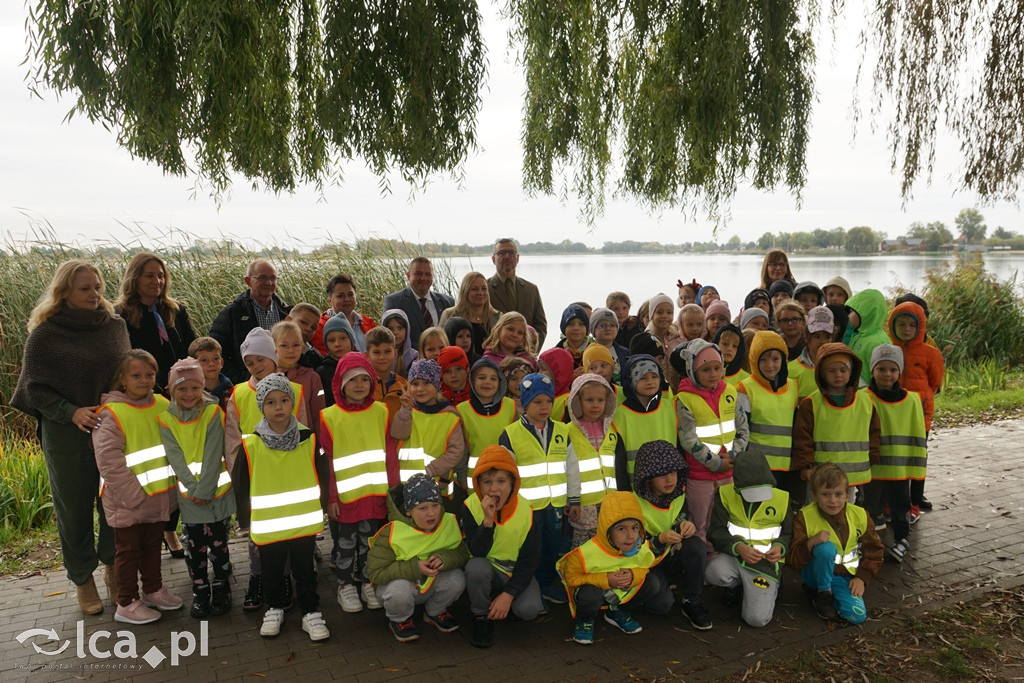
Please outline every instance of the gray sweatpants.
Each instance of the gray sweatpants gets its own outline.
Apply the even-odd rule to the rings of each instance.
[[[509,577],[495,569],[486,557],[476,557],[470,559],[465,568],[467,591],[473,616],[487,616],[491,602],[502,590],[508,581]],[[516,617],[524,621],[533,621],[545,607],[538,581],[533,577],[529,584],[519,595],[514,598],[510,610]]]
[[[446,611],[461,595],[465,587],[465,576],[461,568],[439,572],[429,589],[424,593],[420,593],[418,586],[412,581],[401,579],[391,581],[377,588],[377,596],[383,604],[387,618],[391,621],[402,622],[412,617],[416,605],[424,604],[426,613],[432,616],[436,616]]]
[[[705,572],[705,578],[709,584],[730,588],[742,587],[742,607],[741,616],[744,622],[753,627],[765,627],[772,619],[780,583],[741,566],[735,557],[720,552],[715,558],[708,562]]]

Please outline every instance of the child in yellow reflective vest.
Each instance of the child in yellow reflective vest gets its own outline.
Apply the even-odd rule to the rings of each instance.
[[[726,588],[725,600],[730,606],[742,602],[741,617],[748,625],[758,628],[766,626],[772,619],[781,580],[783,563],[792,534],[792,514],[788,493],[775,485],[775,477],[764,455],[748,450],[737,459],[733,475],[733,484],[721,487],[717,492],[708,536],[718,553],[707,565],[706,576],[708,583]]]
[[[570,418],[569,433],[575,456],[575,467],[567,467],[567,480],[568,492],[566,513],[573,531],[572,549],[591,539],[596,531],[599,505],[608,490],[615,490],[614,457],[618,436],[611,425],[617,406],[614,392],[606,380],[598,375],[586,373],[573,380],[567,405]]]
[[[607,494],[600,510],[597,532],[593,538],[559,559],[557,567],[568,594],[571,613],[575,620],[573,641],[587,646],[593,642],[594,620],[603,606],[607,606],[604,620],[628,634],[639,633],[642,629],[630,612],[641,607],[655,613],[664,613],[669,609],[656,600],[660,592],[660,582],[649,570],[656,559],[645,537],[642,509],[636,497],[630,492],[613,491]]]
[[[486,447],[496,445],[505,428],[517,420],[514,400],[506,396],[507,382],[498,365],[491,358],[481,358],[473,364],[469,379],[470,393],[469,400],[462,402],[457,408],[461,416],[468,454],[467,483],[472,490],[474,469],[478,458]]]
[[[114,388],[101,396],[98,425],[92,432],[93,449],[101,478],[100,495],[108,525],[113,528],[115,551],[113,573],[117,581],[116,596],[111,592],[107,598],[117,606],[115,621],[133,624],[144,624],[159,620],[162,611],[182,608],[182,601],[168,591],[162,580],[160,557],[164,525],[169,518],[174,478],[161,443],[157,418],[167,404],[166,399],[153,393],[159,366],[152,355],[140,349],[132,349],[122,357],[115,375]],[[143,595],[139,600],[139,580],[141,576]],[[112,581],[107,583],[108,592],[115,587]]]
[[[176,476],[177,502],[180,510],[186,550],[186,562],[192,582],[193,601],[190,614],[197,619],[226,614],[231,608],[231,588],[228,582],[231,570],[228,548],[228,527],[231,515],[236,511],[234,494],[223,456],[225,416],[214,396],[204,391],[204,377],[200,364],[191,358],[174,363],[169,374],[169,388],[172,400],[165,413],[159,417],[161,438],[170,464]],[[214,574],[211,585],[209,571],[211,566]]]
[[[874,577],[883,562],[884,548],[875,530],[871,518],[863,508],[849,503],[849,481],[844,471],[835,463],[826,463],[816,467],[810,479],[813,502],[801,509],[794,517],[792,539],[786,559],[790,567],[800,571],[806,591],[813,595],[813,605],[819,616],[827,620],[843,619],[855,625],[866,620],[866,609],[863,597],[867,583]]]
[[[320,411],[325,408],[324,387],[319,376],[315,370],[302,364],[302,359],[307,347],[302,330],[296,322],[286,320],[275,324],[271,331],[278,357],[278,371],[285,375],[292,382],[301,386],[302,406],[309,422],[302,423],[316,434],[319,434],[319,423]]]
[[[473,491],[457,514],[471,557],[465,567],[466,587],[474,620],[471,645],[483,648],[492,646],[495,623],[506,619],[510,613],[524,621],[533,621],[545,607],[539,585],[534,575],[540,559],[540,537],[538,527],[533,524],[529,502],[519,494],[521,478],[512,454],[503,446],[491,445],[483,449],[473,476],[474,482]]]
[[[645,352],[631,354],[623,370],[622,384],[625,399],[617,408],[613,420],[613,426],[619,437],[616,447],[615,462],[616,489],[620,491],[633,491],[632,480],[637,450],[648,441],[660,439],[673,443],[677,442],[678,420],[671,392],[665,390],[661,366],[655,357]],[[631,342],[631,349],[645,347],[656,352],[661,352],[660,343],[649,334],[645,332],[636,335]]]
[[[875,521],[876,529],[884,529],[887,522],[892,525],[894,543],[887,550],[887,556],[901,563],[909,549],[911,502],[911,482],[924,480],[926,472],[927,456],[925,418],[921,398],[916,392],[904,390],[899,380],[904,371],[904,357],[901,349],[895,345],[881,344],[872,351],[871,362],[872,382],[864,390],[872,399],[880,420],[880,461],[872,467],[872,482],[866,486],[866,506]],[[889,516],[884,515],[883,502],[889,506]]]
[[[815,361],[818,352],[823,345],[833,341],[835,332],[835,320],[832,312],[827,306],[818,306],[813,308],[808,312],[804,334],[805,347],[797,358],[788,363],[788,378],[798,384],[799,398],[803,399],[818,390],[815,378]]]
[[[687,519],[685,509],[685,493],[688,467],[682,454],[668,441],[656,440],[645,444],[638,450],[634,480],[634,489],[644,515],[644,523],[651,547],[658,559],[651,572],[658,577],[660,585],[655,611],[668,611],[676,600],[669,586],[675,584],[681,587],[683,595],[682,613],[698,631],[711,629],[713,624],[702,598],[707,554],[706,543],[696,535],[696,527]]]
[[[387,490],[399,482],[396,441],[389,438],[387,428],[388,414],[385,404],[373,400],[373,368],[365,355],[350,352],[339,360],[332,383],[333,405],[321,412],[321,444],[329,470],[328,513],[333,543],[331,556],[337,587],[337,600],[343,611],[353,613],[362,611],[364,601],[369,609],[382,608],[366,573],[366,559],[370,538],[387,522]]]
[[[284,375],[276,373],[266,376],[257,386],[257,404],[264,417],[243,442],[245,458],[239,458],[239,475],[233,483],[245,505],[238,509],[239,524],[250,531],[250,540],[260,547],[264,587],[268,606],[259,634],[264,637],[273,637],[279,634],[289,599],[284,586],[291,581],[285,574],[286,563],[290,563],[298,603],[302,613],[302,628],[314,642],[326,639],[330,634],[319,607],[314,556],[316,537],[323,529],[323,511],[321,500],[326,500],[326,479],[319,476],[316,467],[316,441],[312,432],[298,423],[293,414],[295,396],[291,383]]]
[[[449,610],[465,589],[465,578],[462,568],[470,558],[455,515],[443,511],[441,494],[433,479],[422,472],[391,488],[387,497],[390,521],[372,538],[367,560],[367,572],[384,607],[392,634],[400,642],[408,642],[420,638],[412,618],[416,605],[424,605],[424,620],[445,633],[457,630],[460,626]]]

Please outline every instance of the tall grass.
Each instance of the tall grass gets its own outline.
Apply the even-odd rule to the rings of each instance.
[[[125,242],[96,243],[85,246],[61,242],[47,224],[35,225],[33,240],[6,243],[0,253],[0,417],[6,424],[15,424],[21,434],[29,433],[28,421],[7,406],[19,376],[29,313],[48,284],[58,264],[70,258],[85,258],[99,267],[107,284],[107,297],[113,300],[128,261],[139,250],[154,251],[166,260],[171,277],[171,294],[186,303],[196,334],[205,334],[216,314],[246,287],[243,280],[248,263],[257,258],[269,258],[279,271],[278,294],[288,303],[307,301],[323,309],[327,307],[326,282],[339,271],[353,274],[358,286],[358,310],[378,319],[384,294],[404,287],[408,256],[376,243],[372,254],[364,241],[354,247],[343,243],[302,250],[224,239],[212,242],[177,230],[156,231],[135,226],[135,235]],[[447,263],[435,259],[435,287],[447,292],[457,289]]]
[[[45,525],[53,519],[53,508],[45,462],[37,442],[16,434],[11,428],[0,428],[2,447],[0,454],[0,543],[5,543],[10,539],[33,528]]]

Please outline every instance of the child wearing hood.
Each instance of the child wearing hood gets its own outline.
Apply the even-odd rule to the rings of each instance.
[[[418,357],[417,350],[412,347],[411,338],[409,331],[410,327],[407,314],[402,309],[387,309],[382,316],[381,325],[392,331],[395,339],[395,357],[392,369],[399,376],[406,377],[410,366]]]
[[[505,396],[507,385],[506,379],[496,363],[490,358],[481,358],[472,367],[469,381],[470,399],[459,404],[457,408],[461,417],[468,454],[468,483],[471,489],[475,482],[474,473],[478,459],[486,447],[497,444],[506,427],[516,421],[516,409],[514,400]]]
[[[865,289],[850,297],[845,306],[849,313],[849,328],[853,331],[848,346],[860,360],[861,373],[859,377],[862,386],[866,386],[870,379],[869,365],[872,351],[877,345],[890,343],[889,335],[886,331],[887,305],[884,295],[877,289]]]
[[[492,646],[495,623],[506,619],[510,613],[521,621],[533,621],[545,608],[539,585],[534,575],[540,560],[540,530],[532,524],[532,513],[529,503],[520,493],[520,474],[512,454],[504,447],[492,444],[483,449],[473,474],[473,492],[457,513],[471,558],[465,566],[466,590],[474,619],[471,643],[474,647],[486,648]]]
[[[910,298],[897,304],[888,321],[888,330],[893,343],[903,351],[904,367],[900,378],[905,389],[916,392],[920,395],[924,414],[926,433],[930,432],[934,407],[934,395],[940,390],[944,375],[944,360],[942,354],[936,347],[929,343],[926,326],[927,312],[925,308]],[[931,509],[931,504],[924,496],[924,477],[911,480],[911,502],[910,519],[913,524],[920,518],[921,510]]]
[[[224,457],[225,417],[216,400],[203,390],[202,369],[193,359],[182,359],[171,367],[168,378],[172,399],[165,412],[159,418],[161,439],[168,461],[178,479],[177,504],[180,510],[186,550],[186,562],[192,582],[193,601],[190,612],[192,617],[199,619],[226,614],[231,608],[231,588],[229,582],[231,567],[228,550],[228,531],[231,515],[236,512],[236,503]],[[209,574],[211,567],[214,575],[212,585]]]
[[[323,338],[327,353],[316,371],[320,377],[322,385],[325,390],[324,399],[326,408],[334,404],[333,390],[331,390],[336,369],[339,362],[344,356],[355,349],[355,337],[350,324],[344,315],[334,315],[326,321],[323,328]]]
[[[459,346],[446,346],[441,351],[437,359],[442,375],[442,386],[441,391],[443,398],[456,407],[463,402],[468,400],[470,395],[469,376],[469,361],[465,352]]]
[[[475,363],[480,357],[482,350],[477,351],[477,341],[474,337],[472,324],[465,318],[458,316],[452,316],[444,322],[443,329],[451,345],[459,347],[465,352],[470,364]],[[482,343],[482,338],[478,341]]]
[[[584,365],[585,373],[596,374],[604,378],[609,384],[615,393],[616,399],[616,404],[621,404],[625,398],[621,384],[617,383],[613,380],[614,374],[614,358],[607,348],[599,344],[591,344],[584,354]]]
[[[601,506],[595,537],[559,559],[557,567],[568,595],[571,614],[574,618],[573,641],[583,645],[593,644],[594,620],[603,607],[607,605],[604,620],[629,635],[638,633],[643,629],[630,612],[641,607],[653,613],[664,614],[671,607],[658,600],[661,590],[659,579],[649,572],[656,559],[645,537],[642,509],[636,497],[628,491],[612,491],[607,494]]]
[[[302,617],[302,628],[314,642],[331,636],[318,605],[314,551],[317,536],[323,529],[322,501],[327,495],[327,480],[318,475],[316,464],[316,440],[312,432],[301,425],[293,416],[293,404],[296,398],[290,382],[281,373],[267,375],[257,386],[256,397],[263,418],[243,441],[244,458],[238,458],[238,476],[233,483],[243,504],[238,507],[239,525],[250,530],[250,540],[258,546],[263,567],[263,585],[268,605],[260,631],[262,637],[274,637],[279,634],[289,599],[284,585],[291,581],[285,574],[286,564],[290,564]],[[288,505],[279,504],[278,499],[289,499]]]
[[[538,360],[539,372],[552,379],[555,397],[552,413],[552,419],[562,422],[568,422],[566,407],[569,391],[575,375],[574,360],[569,352],[561,348],[553,348],[545,351],[539,355]]]
[[[367,572],[384,607],[390,630],[398,642],[410,642],[420,638],[412,616],[417,605],[424,604],[424,621],[435,626],[442,634],[458,630],[459,624],[449,610],[465,589],[465,576],[462,570],[470,556],[454,514],[444,512],[441,493],[433,479],[422,471],[390,489],[387,497],[389,522],[371,539],[367,562]]]
[[[717,491],[708,536],[719,554],[707,564],[706,577],[708,584],[724,587],[726,601],[733,605],[741,601],[741,616],[744,622],[755,628],[764,627],[771,621],[781,582],[783,562],[790,544],[792,529],[792,515],[789,493],[774,486],[775,477],[764,455],[749,449],[737,460],[733,475],[733,483],[722,487]]]
[[[561,338],[555,346],[570,352],[574,371],[580,368],[582,364],[582,353],[593,340],[589,335],[590,319],[586,310],[580,304],[570,304],[562,313],[560,324]]]
[[[685,493],[688,467],[684,458],[672,444],[666,441],[656,440],[645,444],[638,450],[634,482],[635,492],[643,512],[644,525],[652,550],[659,559],[651,572],[658,577],[660,585],[659,603],[668,612],[675,600],[670,585],[675,584],[681,586],[683,595],[682,613],[697,630],[709,630],[713,624],[702,599],[707,551],[706,544],[696,535],[696,527],[687,519],[685,511]]]
[[[596,533],[598,508],[607,490],[615,490],[614,463],[615,449],[618,437],[612,427],[612,421],[617,405],[614,392],[606,380],[598,375],[586,373],[573,380],[568,403],[569,421],[569,436],[576,459],[576,467],[567,470],[569,492],[567,510],[570,525],[573,529],[572,548],[577,547],[591,538]]]
[[[615,453],[615,464],[616,490],[632,492],[636,453],[643,444],[652,440],[665,440],[672,444],[677,444],[678,420],[672,394],[665,395],[662,389],[663,377],[660,364],[649,354],[635,354],[627,361],[623,374],[623,392],[626,399],[617,407],[613,420],[613,426],[619,437]],[[640,334],[634,340],[640,339]]]
[[[689,519],[697,528],[696,534],[705,541],[714,501],[714,492],[720,487],[731,482],[731,474],[736,455],[746,450],[749,435],[746,414],[737,409],[737,389],[723,380],[722,357],[717,347],[699,338],[688,343],[682,351],[686,361],[687,377],[680,382],[676,400],[676,411],[678,423],[678,442],[683,450],[689,469],[686,504]]]
[[[737,388],[737,397],[740,409],[748,419],[750,438],[745,452],[759,454],[765,457],[774,476],[773,484],[784,490],[795,501],[802,501],[804,485],[798,472],[794,472],[791,464],[793,420],[799,403],[798,384],[787,377],[788,369],[786,364],[787,348],[784,340],[776,332],[762,331],[755,334],[750,351],[751,377],[741,382]]]
[[[533,524],[538,528],[541,539],[541,558],[536,574],[543,595],[550,603],[565,604],[566,598],[556,574],[555,567],[562,541],[563,513],[571,494],[578,501],[579,489],[570,491],[569,484],[572,470],[578,472],[574,448],[569,438],[569,426],[551,418],[554,399],[553,382],[545,374],[533,373],[524,377],[520,384],[523,416],[505,429],[498,442],[514,455],[522,476],[521,494],[528,500],[533,512]]]
[[[494,357],[485,355],[483,357],[498,363],[499,368],[506,382],[506,395],[514,401],[517,417],[522,415],[522,408],[520,390],[520,382],[527,375],[537,371],[538,365],[536,359],[517,356],[508,356],[498,362]]]
[[[387,436],[388,411],[384,404],[373,400],[373,367],[364,355],[351,352],[339,361],[331,387],[333,405],[322,412],[320,442],[329,466],[328,514],[333,544],[331,556],[337,585],[336,598],[343,611],[353,613],[362,611],[364,601],[369,609],[379,609],[381,604],[370,584],[366,569],[366,559],[370,539],[387,520],[386,496],[390,486],[398,483],[398,464],[396,443]]]
[[[736,386],[751,374],[743,369],[743,360],[746,355],[746,343],[741,329],[733,324],[727,324],[718,329],[712,342],[719,347],[724,365],[724,379],[727,383]]]
[[[705,326],[704,333],[700,336],[707,341],[713,342],[718,330],[730,323],[731,315],[729,309],[728,302],[717,300],[711,303],[708,307],[705,314]]]
[[[401,407],[392,419],[389,429],[391,437],[402,442],[399,452],[400,480],[404,482],[417,471],[439,479],[443,491],[454,481],[457,485],[458,491],[445,490],[447,494],[455,497],[464,496],[466,465],[466,447],[459,411],[441,396],[441,367],[433,360],[419,359],[409,369],[408,388],[401,397]]]
[[[815,375],[818,391],[800,402],[794,422],[791,468],[805,481],[810,481],[813,466],[823,463],[836,463],[846,473],[851,486],[861,486],[871,481],[871,465],[879,461],[880,426],[879,417],[868,395],[858,391],[861,361],[845,344],[833,342],[823,345],[819,350],[815,366]]]
[[[820,347],[834,340],[835,334],[834,314],[827,306],[817,306],[808,311],[804,334],[805,347],[797,358],[790,361],[788,365],[789,378],[796,382],[801,400],[818,390],[814,377],[815,358]]]
[[[607,308],[597,307],[590,317],[590,333],[596,344],[605,347],[612,359],[613,372],[610,378],[606,378],[610,382],[620,382],[621,370],[629,355],[628,349],[616,341],[619,331],[619,322],[614,312]],[[590,372],[586,363],[586,351],[584,351],[583,372]],[[591,344],[587,346],[588,351],[595,344]]]

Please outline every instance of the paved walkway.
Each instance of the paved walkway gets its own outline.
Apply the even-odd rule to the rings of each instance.
[[[788,572],[773,624],[760,630],[745,626],[736,614],[717,603],[717,588],[708,597],[716,628],[706,632],[695,632],[676,610],[666,617],[638,614],[644,633],[629,637],[599,621],[594,646],[582,647],[568,641],[571,623],[565,605],[536,622],[499,624],[496,646],[486,651],[470,647],[466,630],[444,635],[423,624],[420,642],[402,645],[392,639],[381,611],[343,614],[335,601],[333,579],[325,563],[320,570],[320,596],[333,638],[314,646],[301,630],[298,610],[288,612],[282,635],[272,641],[259,638],[260,615],[246,614],[237,606],[229,615],[208,621],[208,655],[193,653],[171,664],[172,641],[186,651],[189,632],[199,638],[200,624],[187,616],[187,609],[147,626],[131,627],[113,622],[111,607],[101,616],[81,618],[72,586],[61,571],[20,579],[9,577],[0,580],[0,681],[98,680],[202,681],[336,679],[370,683],[377,681],[489,681],[523,680],[620,681],[632,676],[648,679],[676,674],[690,680],[706,680],[743,672],[763,659],[793,654],[884,626],[893,612],[933,610],[992,587],[1024,583],[1024,419],[983,426],[939,431],[932,435],[928,493],[936,508],[913,527],[912,552],[902,565],[887,564],[866,594],[871,619],[862,627],[835,627],[815,617],[799,587],[796,572]],[[164,581],[188,603],[189,582],[183,561],[164,558]],[[232,557],[236,564],[235,603],[240,606],[248,572],[244,544],[232,543]],[[137,658],[100,657],[89,652],[88,640],[107,653],[130,644],[124,633],[133,633]],[[32,628],[55,631],[55,640],[39,634],[18,643],[17,636]],[[153,666],[142,659],[153,647],[167,658]],[[468,607],[462,601],[455,613],[469,626]],[[40,654],[66,646],[59,655]]]

